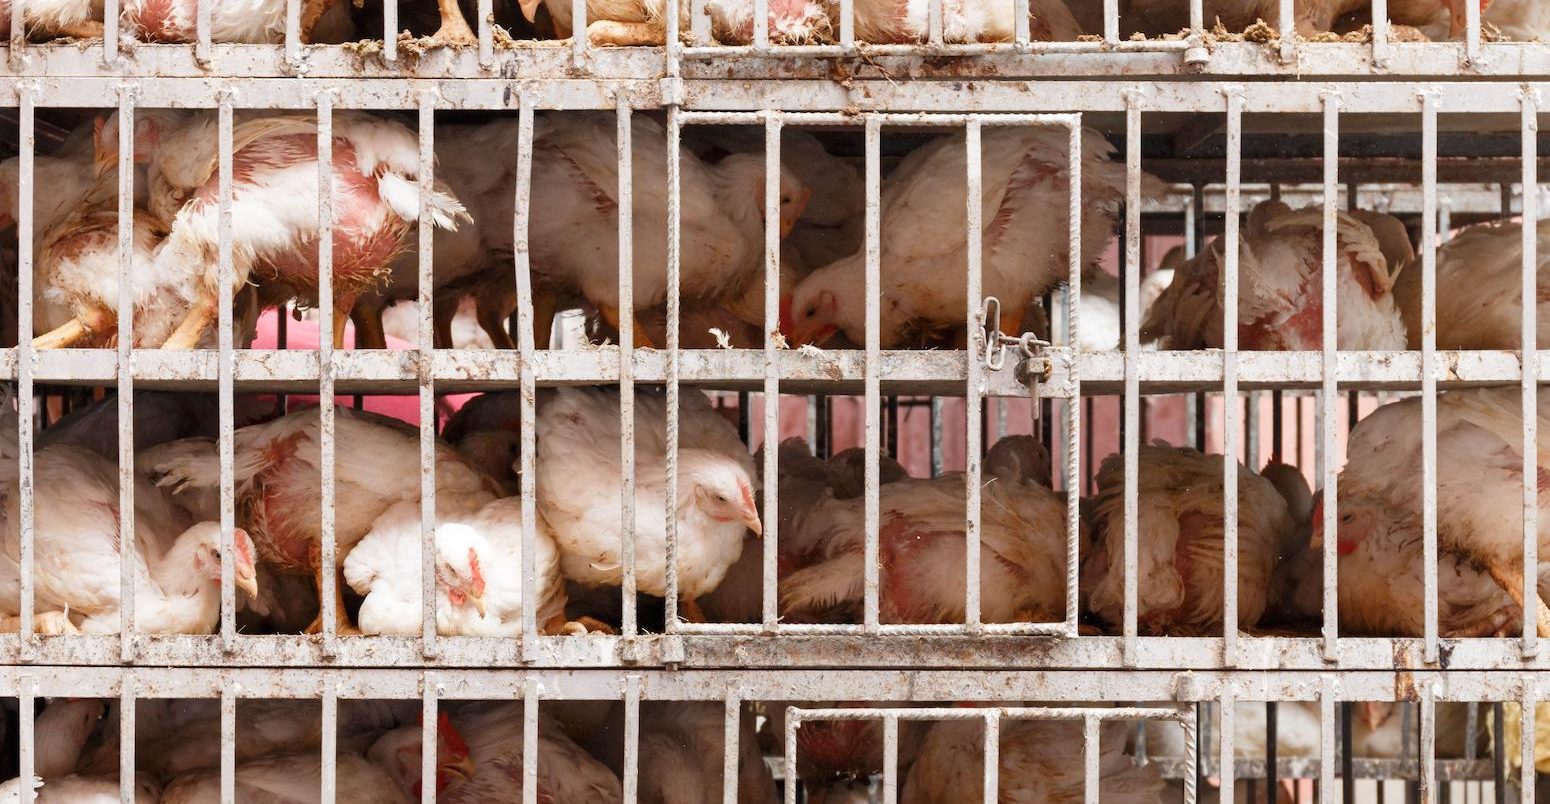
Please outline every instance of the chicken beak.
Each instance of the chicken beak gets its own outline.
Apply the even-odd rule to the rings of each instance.
[[[785,335],[791,347],[799,347],[810,344],[820,346],[825,343],[836,334],[838,328],[833,325],[825,323],[817,323],[813,324],[793,324]]]
[[[482,618],[486,615],[486,606],[481,593],[477,595],[469,592],[465,592],[468,603],[473,606]]]
[[[757,536],[762,537],[762,523],[758,515],[757,511],[751,509],[743,511],[742,520],[743,524]]]
[[[474,778],[476,769],[474,761],[471,756],[464,756],[445,764],[441,768],[445,781],[449,783],[453,781],[468,781]]]
[[[250,573],[241,575],[235,578],[236,586],[247,594],[252,599],[257,599],[259,591],[256,575]]]

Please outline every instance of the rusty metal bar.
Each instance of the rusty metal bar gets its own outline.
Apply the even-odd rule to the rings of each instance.
[[[421,757],[421,780],[433,780],[437,778],[438,747],[440,743],[438,718],[439,696],[442,691],[436,677],[430,673],[424,673],[421,678]],[[420,796],[420,804],[435,804],[437,795],[436,783],[422,784]]]
[[[968,632],[977,633],[981,625],[981,506],[982,422],[982,365],[978,357],[985,352],[985,326],[1000,326],[982,319],[982,217],[981,128],[978,119],[972,118],[965,126],[966,200],[967,321],[969,330],[966,339],[969,349],[966,364],[965,418],[966,424],[965,479],[966,488],[965,555],[966,584],[965,625]]]
[[[136,804],[137,786],[135,773],[137,710],[135,693],[136,689],[136,679],[132,672],[125,672],[118,689],[119,721],[118,747],[120,799],[121,804]],[[30,708],[23,708],[24,717],[30,717]],[[32,741],[23,739],[22,746],[30,745]],[[28,771],[23,770],[21,776],[29,776]]]
[[[728,695],[724,703],[722,775],[722,804],[738,804],[739,788],[739,777],[738,773],[740,750],[741,700],[735,695]]]
[[[222,682],[220,700],[220,792],[221,804],[236,804],[236,716],[238,687],[235,682],[228,680]]]
[[[1064,488],[1066,499],[1066,573],[1065,636],[1077,638],[1080,618],[1080,557],[1082,526],[1080,506],[1082,486],[1081,446],[1083,436],[1081,418],[1081,380],[1079,370],[1069,372],[1067,385],[1069,396],[1065,409],[1066,419],[1063,460],[1065,469]],[[1079,325],[1082,287],[1081,276],[1083,264],[1082,245],[1083,127],[1078,119],[1070,123],[1068,130],[1068,180],[1067,283],[1065,317],[1065,348],[1080,350]],[[1139,275],[1123,271],[1128,292],[1132,283],[1139,284]],[[1128,328],[1122,337],[1128,337],[1139,328]],[[1126,298],[1138,299],[1138,291]],[[1126,320],[1138,321],[1138,315]]]

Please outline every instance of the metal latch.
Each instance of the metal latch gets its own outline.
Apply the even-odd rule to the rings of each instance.
[[[1014,377],[1028,388],[1033,420],[1037,422],[1041,414],[1040,395],[1040,385],[1049,379],[1052,371],[1052,363],[1045,351],[1051,344],[1034,333],[1026,332],[1018,336],[1004,334],[998,329],[1001,318],[1001,304],[995,296],[989,296],[984,299],[981,310],[981,321],[985,331],[985,350],[982,357],[985,367],[993,371],[1001,371],[1005,366],[1008,347],[1016,347],[1021,356]]]

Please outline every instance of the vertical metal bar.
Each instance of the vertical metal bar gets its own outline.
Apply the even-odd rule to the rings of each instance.
[[[1520,702],[1520,733],[1519,737],[1520,765],[1520,792],[1522,804],[1532,804],[1536,800],[1537,760],[1535,749],[1536,738],[1537,688],[1532,676],[1524,679]]]
[[[436,423],[434,371],[433,310],[433,251],[434,229],[432,222],[431,195],[434,191],[434,112],[437,93],[433,90],[424,90],[419,93],[418,116],[419,170],[418,297],[419,348],[417,354],[419,417],[419,444],[421,485],[422,655],[435,657],[437,632],[435,571],[436,495]]]
[[[1123,620],[1124,656],[1126,664],[1135,664],[1138,626],[1138,573],[1139,388],[1140,263],[1139,256],[1141,194],[1140,183],[1141,135],[1141,115],[1136,92],[1126,95],[1126,176],[1125,243],[1126,325],[1125,329],[1123,443],[1124,459],[1124,542],[1123,546],[1124,584]]]
[[[769,49],[769,0],[753,0],[753,45],[756,52]]]
[[[439,743],[438,702],[439,690],[438,685],[432,673],[426,673],[422,675],[421,747],[421,780],[434,780],[437,775],[438,748]],[[420,797],[420,804],[435,804],[437,792],[435,784],[423,784]]]
[[[1201,36],[1204,32],[1204,23],[1203,0],[1189,0],[1190,29],[1193,35],[1197,37]]]
[[[286,62],[293,66],[299,62],[301,57],[300,24],[301,8],[301,0],[286,0],[285,29],[285,54]],[[283,320],[283,311],[281,317]]]
[[[1340,758],[1342,797],[1342,804],[1355,804],[1354,743],[1353,735],[1354,717],[1354,706],[1352,702],[1346,701],[1339,704],[1340,718],[1340,739],[1342,748]]]
[[[1198,797],[1198,790],[1200,758],[1199,729],[1199,703],[1189,707],[1186,718],[1181,722],[1186,746],[1186,758],[1192,766],[1183,771],[1184,804],[1196,804]]]
[[[1465,49],[1467,61],[1472,62],[1478,59],[1480,52],[1482,33],[1481,3],[1469,2],[1463,4],[1465,13],[1466,31]]]
[[[929,408],[930,446],[929,456],[930,460],[930,477],[938,477],[943,471],[943,453],[942,448],[944,435],[943,430],[943,398],[934,396],[930,399]]]
[[[865,432],[866,462],[864,480],[864,625],[867,632],[875,634],[879,629],[880,482],[877,425],[877,407],[880,390],[879,370],[880,366],[880,125],[877,119],[869,116],[865,122],[865,316],[865,357],[864,370],[866,419]],[[970,305],[975,303],[971,294]]]
[[[625,677],[623,695],[625,706],[624,730],[623,775],[623,804],[637,804],[640,771],[639,764],[639,737],[641,696],[640,692],[641,676],[632,674]]]
[[[622,93],[616,97],[616,136],[618,229],[617,233],[619,294],[617,315],[619,325],[620,461],[621,469],[620,502],[620,553],[622,568],[621,595],[621,630],[628,639],[638,634],[636,603],[637,575],[635,535],[636,455],[634,367],[633,220],[633,173],[632,110],[626,96]],[[666,516],[668,544],[666,567],[668,582],[666,628],[673,629],[676,605],[674,590],[676,576],[674,516]],[[676,416],[670,410],[667,417],[670,427]],[[676,476],[676,465],[668,473]]]
[[[999,802],[999,758],[1001,715],[1000,710],[992,708],[986,710],[984,718],[983,773],[983,789],[982,802]]]
[[[229,680],[222,683],[220,702],[220,774],[221,804],[236,804],[235,786],[236,768],[235,750],[236,738],[236,715],[237,701],[235,683]],[[424,778],[434,778],[432,775]]]
[[[739,790],[739,780],[738,769],[740,753],[740,744],[741,702],[737,694],[729,694],[726,698],[724,704],[722,778],[722,804],[738,804]]]
[[[1335,795],[1337,758],[1335,733],[1336,721],[1336,699],[1333,679],[1326,677],[1319,692],[1320,722],[1320,756],[1319,791],[1320,801],[1332,804],[1336,799]],[[1349,787],[1351,779],[1345,779],[1344,783]]]
[[[1522,337],[1520,354],[1523,433],[1523,593],[1522,654],[1527,657],[1536,655],[1538,606],[1537,577],[1538,500],[1537,425],[1537,306],[1525,300],[1538,299],[1537,274],[1538,209],[1537,142],[1539,130],[1536,90],[1526,89],[1522,95],[1522,176],[1523,194],[1522,257],[1521,261],[1522,281],[1520,312]],[[1477,27],[1479,10],[1476,4],[1469,2],[1471,25]],[[1478,30],[1472,27],[1471,38],[1478,38]]]
[[[1420,783],[1421,801],[1425,804],[1435,800],[1437,780],[1436,773],[1436,723],[1435,700],[1436,688],[1431,682],[1420,685],[1420,723],[1421,745],[1419,754],[1420,764]]]
[[[116,66],[119,60],[120,14],[120,0],[105,0],[103,14],[104,31],[103,54],[104,65],[110,67]],[[13,3],[13,39],[24,30],[19,23],[15,22],[21,15]],[[24,33],[20,39],[25,40]]]
[[[232,294],[234,283],[232,216],[233,170],[233,112],[231,92],[223,90],[218,99],[219,206],[218,229],[218,276],[221,290],[218,301],[218,413],[220,428],[219,450],[221,502],[220,506],[221,644],[227,652],[234,650],[236,635],[235,620],[236,602],[233,559],[235,515],[234,446],[234,344]],[[201,9],[207,8],[209,3],[201,2]]]
[[[587,0],[571,0],[572,20],[571,43],[573,60],[579,65],[587,58],[589,44],[587,32],[588,25],[587,6]]]
[[[382,58],[390,64],[396,64],[398,56],[398,35],[399,29],[397,0],[383,0],[383,45]]]
[[[1079,577],[1080,573],[1082,467],[1080,446],[1083,435],[1081,419],[1081,384],[1077,363],[1073,360],[1068,376],[1070,395],[1066,402],[1065,474],[1066,516],[1066,586],[1065,619],[1067,637],[1077,637],[1080,613]],[[1066,346],[1079,350],[1079,332],[1082,256],[1082,125],[1073,122],[1068,133],[1068,218],[1067,249],[1068,253],[1066,305]],[[1139,284],[1139,271],[1125,271],[1124,287],[1127,293]],[[1140,348],[1129,340],[1132,334],[1139,340],[1138,327],[1130,326],[1125,329],[1126,348]],[[1126,311],[1134,313],[1129,299],[1140,297],[1138,291],[1126,299]],[[1138,315],[1128,320],[1138,321]]]
[[[537,583],[536,554],[536,380],[532,364],[535,348],[533,300],[528,236],[531,211],[531,175],[534,127],[533,103],[528,93],[519,96],[519,117],[513,227],[514,267],[517,298],[517,341],[520,362],[519,387],[521,430],[519,438],[520,488],[522,523],[522,563],[523,659],[530,662],[537,657],[536,589]],[[524,804],[536,804],[536,794],[526,792],[537,788],[535,782],[524,786]],[[524,765],[524,772],[535,771],[536,758]],[[524,745],[525,751],[536,743],[536,733]]]
[[[1089,715],[1083,718],[1084,804],[1100,804],[1100,765],[1101,751],[1099,726],[1101,721],[1095,716]],[[1224,777],[1223,792],[1225,804],[1231,804],[1230,784],[1228,777]],[[994,800],[986,797],[987,803]]]
[[[883,721],[883,745],[882,790],[883,804],[897,804],[898,794],[898,765],[899,719],[897,714],[885,714]]]
[[[522,804],[538,804],[538,745],[539,741],[538,729],[541,706],[539,695],[539,679],[530,676],[524,682],[523,733],[524,737],[522,751],[523,765]],[[531,340],[531,327],[527,331]]]
[[[1278,719],[1279,711],[1277,701],[1264,702],[1266,716],[1265,739],[1265,788],[1268,796],[1273,798],[1276,794],[1278,779]]]
[[[321,528],[323,536],[320,552],[322,582],[320,608],[323,655],[331,656],[337,653],[338,610],[333,601],[338,600],[337,539],[335,524],[336,504],[335,371],[333,333],[335,312],[333,297],[333,209],[334,179],[332,165],[333,137],[333,93],[324,90],[317,95],[318,178],[319,280],[319,397],[321,512]]]
[[[1103,0],[1103,12],[1104,40],[1111,45],[1119,43],[1119,11],[1118,0]]]
[[[134,507],[135,459],[133,433],[133,380],[132,363],[133,327],[133,301],[131,277],[133,271],[134,153],[134,90],[127,87],[120,89],[118,176],[118,309],[117,380],[119,518],[119,544],[136,545]],[[133,661],[136,651],[135,550],[120,550],[120,651],[123,662]]]
[[[847,51],[853,50],[855,46],[854,19],[854,0],[839,0],[839,43],[842,48]]]
[[[38,687],[33,677],[28,675],[19,678],[18,707],[19,776],[24,781],[19,787],[21,804],[32,804],[36,795],[34,788],[35,780],[36,751],[35,728],[36,700]],[[133,776],[132,770],[128,775]]]
[[[32,307],[34,279],[34,242],[35,86],[29,82],[18,85],[19,149],[19,179],[16,202],[18,332],[16,362],[18,389],[17,394],[19,573],[19,648],[24,658],[31,654],[35,626],[34,577],[35,566],[34,405],[33,365],[34,361]],[[19,14],[20,3],[12,3],[13,14]],[[31,795],[29,785],[23,785],[25,797]]]
[[[476,25],[476,33],[478,41],[479,63],[481,67],[488,69],[493,62],[493,33],[491,19],[493,12],[493,0],[478,0],[476,7],[477,18]]]
[[[196,16],[195,23],[196,39],[194,51],[195,59],[200,64],[207,64],[210,57],[211,35],[211,11],[214,4],[213,0],[199,0],[196,4]]]
[[[1336,448],[1338,330],[1337,325],[1337,200],[1340,98],[1333,91],[1322,94],[1324,143],[1323,162],[1323,201],[1321,361],[1322,415],[1319,423],[1321,452],[1326,457],[1321,466],[1320,487],[1324,490],[1323,533],[1336,533],[1338,496],[1336,467],[1333,458]],[[1338,574],[1337,540],[1325,538],[1323,548],[1323,630],[1325,659],[1338,660],[1338,597],[1336,585]]]
[[[679,400],[681,296],[681,127],[677,105],[670,105],[667,112],[668,230],[667,273],[667,323],[666,338],[668,361],[666,395],[665,494],[661,502],[666,512],[666,592],[664,602],[664,631],[674,633],[677,628],[677,520],[674,514],[678,496]],[[764,602],[767,627],[773,628],[771,614],[775,590],[770,557],[776,537],[773,531],[766,537]],[[778,431],[772,441],[768,421],[770,404],[778,404],[778,394],[766,397],[766,444],[778,444]],[[770,348],[766,346],[766,387],[769,388]],[[766,469],[775,465],[771,454],[779,451],[766,448]],[[774,495],[766,486],[766,502],[773,505]],[[630,604],[633,617],[633,589]],[[769,321],[768,302],[766,298],[766,314]]]
[[[1234,721],[1235,705],[1232,689],[1224,688],[1218,703],[1219,747],[1220,804],[1234,804],[1236,774],[1234,741],[1235,733]]]
[[[337,796],[337,744],[338,730],[337,725],[338,703],[336,686],[325,679],[322,687],[320,703],[320,717],[321,729],[320,740],[321,762],[321,804],[334,804]]]
[[[1238,456],[1241,433],[1237,372],[1241,186],[1242,116],[1243,96],[1237,89],[1229,89],[1226,96],[1227,116],[1226,260],[1222,275],[1224,307],[1223,392],[1223,529],[1224,589],[1223,658],[1225,663],[1235,664],[1238,639]]]
[[[965,403],[967,440],[965,453],[966,513],[965,529],[966,577],[965,626],[971,633],[979,631],[981,623],[980,554],[980,495],[982,451],[981,441],[983,424],[981,418],[983,383],[980,355],[984,354],[986,325],[999,327],[999,323],[981,320],[981,302],[983,298],[981,253],[982,235],[981,120],[976,116],[969,119],[965,127],[966,193],[967,319],[969,330],[966,340],[970,351],[965,355],[967,383]]]
[[[1018,45],[1027,45],[1031,40],[1031,26],[1029,0],[1012,0],[1014,20],[1014,42]]]
[[[769,445],[777,445],[780,439],[778,350],[775,336],[779,330],[780,300],[780,228],[779,211],[782,122],[777,114],[765,118],[764,255],[763,433],[764,451],[764,478],[778,477],[778,449],[771,449]],[[763,523],[763,629],[767,634],[776,632],[780,615],[778,604],[779,518],[766,513]],[[766,482],[763,488],[765,512],[779,511],[778,483]],[[873,429],[869,426],[868,435],[875,436]],[[868,460],[870,472],[874,460]]]
[[[1492,704],[1492,754],[1494,804],[1506,804],[1506,758],[1507,754],[1505,724],[1505,703],[1498,701]]]
[[[795,771],[797,759],[797,731],[801,722],[800,713],[789,710],[785,725],[784,744],[784,762],[785,774],[783,782],[783,804],[797,804],[798,800],[797,792],[800,785]]]
[[[137,705],[135,696],[136,680],[133,673],[125,673],[121,680],[119,702],[119,772],[120,800],[122,804],[136,804],[137,784],[135,768]],[[22,776],[27,776],[27,770],[22,770]],[[31,741],[26,741],[22,745],[28,745]],[[22,710],[30,712],[30,707]]]
[[[928,42],[933,45],[942,45],[944,35],[944,0],[927,0],[928,8]]]
[[[1423,124],[1423,218],[1421,239],[1422,273],[1422,327],[1423,472],[1422,476],[1425,598],[1424,603],[1425,662],[1435,663],[1438,657],[1437,522],[1437,442],[1436,333],[1436,286],[1437,132],[1437,97],[1432,91],[1421,93]]]

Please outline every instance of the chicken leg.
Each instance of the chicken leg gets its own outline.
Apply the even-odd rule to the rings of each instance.
[[[552,347],[553,324],[559,308],[559,298],[548,291],[535,289],[533,293],[535,349],[548,349]]]
[[[1487,571],[1492,578],[1522,610],[1524,604],[1523,587],[1524,580],[1521,565],[1513,566],[1510,562],[1505,565],[1491,559],[1483,562]],[[1538,635],[1543,638],[1550,638],[1550,606],[1547,606],[1542,596],[1536,591],[1537,606],[1536,619]]]
[[[356,348],[383,349],[387,348],[382,320],[382,308],[374,303],[357,303],[349,313],[350,320],[355,324],[356,338]]]
[[[218,312],[216,296],[202,289],[186,317],[162,345],[162,349],[194,349],[207,328],[217,317]]]
[[[506,327],[508,317],[503,311],[492,305],[476,302],[476,319],[481,328],[491,340],[493,346],[498,349],[515,349],[516,347]]]
[[[434,47],[470,47],[478,44],[478,39],[466,21],[457,0],[437,0],[441,21],[439,29],[429,38],[429,44]]]
[[[116,315],[109,311],[97,307],[85,315],[76,317],[45,334],[35,337],[32,344],[34,349],[47,349],[68,347],[85,338],[105,333],[113,329],[116,322]]]
[[[342,590],[345,582],[336,565],[336,578],[334,600],[337,633],[341,635],[353,635],[360,634],[359,630],[352,625],[345,607]],[[323,585],[323,568],[320,560],[315,556],[314,578],[319,601],[325,600]],[[321,607],[318,616],[305,630],[306,634],[313,635],[322,633],[322,613]],[[342,560],[336,564],[342,567]]]
[[[322,15],[338,0],[303,0],[299,28],[299,38],[302,43],[311,43],[312,33]]]
[[[633,346],[639,348],[654,348],[654,344],[651,338],[642,328],[638,316],[632,319]],[[597,306],[600,314],[607,323],[617,331],[621,330],[619,308],[601,304]]]

